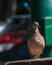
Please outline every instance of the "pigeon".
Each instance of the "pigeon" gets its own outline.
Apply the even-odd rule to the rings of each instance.
[[[32,37],[28,39],[28,52],[30,53],[31,57],[32,58],[37,59],[35,58],[40,58],[41,53],[42,54],[45,47],[45,42],[44,38],[39,31],[39,27],[40,27],[38,22],[34,22],[32,26],[34,33],[33,31]]]

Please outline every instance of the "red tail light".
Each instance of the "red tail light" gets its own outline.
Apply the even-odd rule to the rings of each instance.
[[[2,36],[0,39],[0,43],[3,41]]]
[[[4,39],[5,42],[9,42],[10,40],[10,36],[5,36]]]
[[[14,41],[15,44],[19,44],[22,43],[23,39],[21,38],[19,38]]]
[[[19,39],[11,40],[11,41],[14,45],[19,44],[20,44],[24,41],[23,40],[22,38],[17,38]]]

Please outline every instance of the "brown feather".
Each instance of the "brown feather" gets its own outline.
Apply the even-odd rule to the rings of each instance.
[[[39,58],[40,56],[43,52],[44,46],[45,48],[45,43],[44,38],[40,33],[38,29],[38,27],[33,34],[33,35],[28,41],[28,50],[32,57],[33,58]]]

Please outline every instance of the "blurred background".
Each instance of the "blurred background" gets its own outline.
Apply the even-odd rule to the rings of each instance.
[[[27,40],[30,35],[30,33],[31,27],[30,29],[31,25],[31,21],[30,23],[31,19],[31,1],[29,0],[0,0],[0,61],[3,62],[7,61],[16,60],[26,59],[30,58],[29,55],[29,53],[27,51]]]
[[[29,53],[27,51],[27,40],[28,38],[31,34],[31,30],[32,24],[34,21],[38,21],[40,25],[40,33],[44,36],[46,44],[46,47],[42,55],[41,54],[41,58],[44,57],[44,58],[47,57],[52,57],[52,0],[0,0],[0,60],[1,62],[5,61],[18,60],[25,59],[29,59],[30,57]]]

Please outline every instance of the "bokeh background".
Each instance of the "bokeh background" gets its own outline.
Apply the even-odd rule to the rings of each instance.
[[[27,41],[29,36],[30,38],[32,30],[31,27],[32,29],[32,24],[34,21],[38,21],[40,25],[40,33],[44,36],[45,40],[46,46],[42,55],[41,54],[41,58],[44,57],[44,58],[47,57],[52,57],[52,0],[0,0],[0,60],[1,62],[5,61],[18,60],[25,59],[29,59],[30,57],[30,55],[27,51]],[[14,38],[12,36],[12,39],[16,40],[14,39],[22,38],[23,40],[24,41],[20,43],[22,44],[16,44],[16,46],[15,46],[11,49],[9,51],[3,50],[5,49],[9,46],[7,45],[2,46],[4,45],[2,44],[8,44],[11,39],[10,37],[7,37],[5,38],[6,35],[9,35],[10,31],[12,33],[17,31],[18,32],[20,31],[20,36],[19,33],[16,34],[18,35],[13,34],[14,36]],[[24,31],[28,33],[26,34],[27,33],[23,34],[21,32],[22,29],[24,33]],[[11,44],[9,47],[10,49]],[[2,40],[5,39],[5,41]],[[14,43],[15,45],[15,42]]]
[[[0,62],[2,62],[14,60],[19,60],[26,59],[30,58],[29,53],[27,51],[27,40],[31,33],[30,34],[31,28],[30,29],[31,25],[31,1],[29,0],[0,0]],[[22,42],[21,40],[22,38]],[[8,50],[9,49],[11,50]]]

